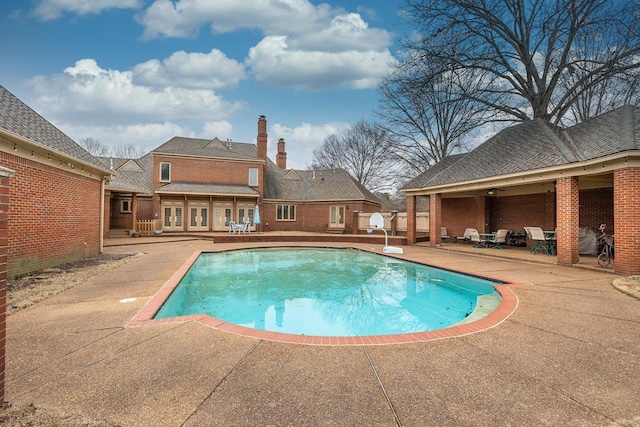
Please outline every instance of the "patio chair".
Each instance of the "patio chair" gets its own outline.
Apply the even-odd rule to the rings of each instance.
[[[497,249],[502,249],[502,248],[501,244],[505,244],[506,242],[506,238],[509,231],[510,230],[503,229],[499,229],[493,238],[486,241],[487,243],[492,244],[491,247]]]
[[[441,227],[441,240],[447,240],[451,237],[448,233],[446,227]]]
[[[467,228],[463,234],[463,236],[455,236],[455,239],[456,243],[461,240],[465,242],[466,243],[470,241],[471,241],[471,231],[474,230],[477,232],[477,230],[472,228]]]
[[[475,229],[469,229],[470,241],[475,243],[473,248],[481,248],[485,247],[484,245],[484,241],[481,239],[479,234],[477,230]]]
[[[233,221],[229,221],[229,233],[234,233],[232,234],[239,233],[245,233],[246,229],[246,225],[242,224],[243,225],[237,224]]]
[[[530,249],[533,254],[543,251],[548,255],[550,254],[546,239],[543,230],[539,227],[524,227],[528,237],[536,243]]]

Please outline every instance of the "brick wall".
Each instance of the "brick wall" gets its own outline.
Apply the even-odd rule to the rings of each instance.
[[[585,190],[580,191],[580,227],[590,227],[598,229],[599,225],[603,223],[607,224],[606,232],[612,234],[614,229],[613,189],[614,188],[605,188],[601,189]]]
[[[10,277],[23,274],[38,269],[98,254],[100,241],[100,181],[57,169],[51,166],[5,153],[0,153],[0,164],[15,171],[10,191],[11,205],[9,211],[9,232],[8,273]]]
[[[364,201],[317,202],[295,203],[297,202],[280,202],[265,200],[260,211],[262,230],[267,231],[295,231],[318,232],[326,232],[329,227],[330,206],[345,206],[345,233],[351,233],[353,229],[353,211],[357,210],[361,212],[376,212],[380,210],[380,205]],[[276,206],[279,204],[288,204],[296,206],[296,221],[276,221]]]

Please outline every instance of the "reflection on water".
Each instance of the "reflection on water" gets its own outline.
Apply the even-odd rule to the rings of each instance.
[[[284,248],[280,249],[261,249],[202,254],[196,261],[155,317],[162,318],[204,313],[231,323],[253,328],[285,333],[329,336],[357,336],[405,333],[440,329],[457,323],[473,312],[479,295],[496,294],[491,282],[476,278],[379,255],[351,249]]]

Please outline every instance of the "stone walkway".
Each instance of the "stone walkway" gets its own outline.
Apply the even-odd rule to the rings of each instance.
[[[616,291],[610,283],[618,276],[597,271],[521,261],[492,258],[418,246],[405,247],[405,258],[445,267],[485,274],[526,285],[512,288],[520,303],[514,314],[490,330],[454,338],[397,345],[316,346],[274,342],[223,332],[194,321],[141,327],[125,327],[195,250],[237,248],[243,244],[220,244],[200,239],[106,247],[109,253],[144,253],[126,264],[7,318],[6,398],[14,404],[29,403],[124,426],[297,425],[380,425],[497,426],[502,425],[603,426],[640,416],[640,302]],[[343,245],[370,249],[371,244]]]

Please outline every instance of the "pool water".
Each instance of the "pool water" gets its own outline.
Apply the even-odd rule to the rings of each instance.
[[[491,281],[354,249],[288,248],[244,250],[201,254],[194,263],[156,315],[155,319],[198,314],[206,314],[230,323],[256,329],[293,334],[323,336],[357,336],[399,334],[441,329],[463,321],[477,308],[478,301],[496,301],[500,298]]]

